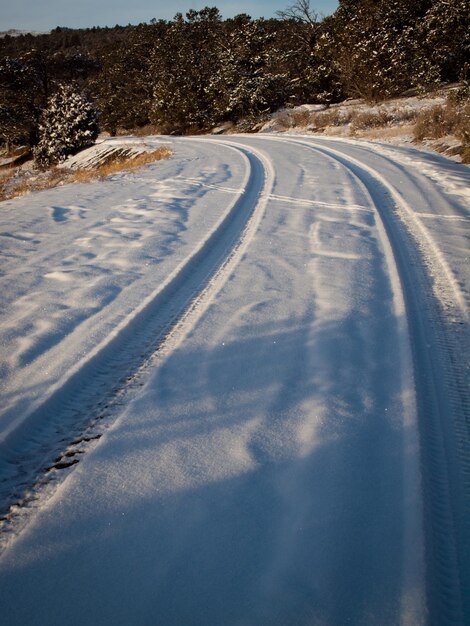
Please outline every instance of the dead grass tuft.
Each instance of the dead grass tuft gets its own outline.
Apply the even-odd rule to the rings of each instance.
[[[12,184],[15,177],[15,170],[10,169],[3,171],[0,177],[0,198],[5,198],[9,188]]]
[[[457,138],[461,140],[464,146],[470,151],[470,99],[469,99],[460,106],[459,116],[456,125],[455,130],[455,134]]]
[[[18,169],[8,170],[0,179],[0,201],[14,198],[35,191],[39,191],[56,187],[63,184],[74,183],[85,183],[104,178],[120,172],[130,171],[160,160],[168,158],[171,154],[171,150],[164,145],[151,152],[144,152],[139,154],[108,160],[104,163],[90,169],[71,170],[64,168],[54,168],[40,173],[22,172]]]
[[[392,126],[399,126],[404,124],[408,124],[416,119],[417,115],[416,110],[409,108],[398,108],[388,109],[381,107],[379,109],[359,112],[354,112],[350,125],[351,134],[355,134],[359,131],[367,131],[371,129],[384,128]]]
[[[454,93],[449,96],[444,104],[437,105],[420,113],[416,121],[414,129],[414,139],[419,142],[427,140],[438,140],[444,137],[454,135],[461,144],[455,149],[455,153],[460,155],[463,163],[470,163],[470,98],[462,93],[455,95]]]

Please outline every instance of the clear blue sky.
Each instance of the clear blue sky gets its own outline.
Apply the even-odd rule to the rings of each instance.
[[[150,21],[153,17],[157,19],[170,19],[178,12],[185,13],[189,8],[200,9],[206,6],[217,6],[225,19],[240,13],[247,13],[254,17],[272,17],[277,10],[284,9],[295,1],[285,0],[195,0],[191,1],[183,0],[170,1],[166,0],[0,0],[0,32],[12,28],[23,30],[49,30],[57,26],[64,26],[73,28],[97,26],[108,26],[133,24]],[[317,12],[327,14],[333,13],[338,4],[336,0],[312,0],[311,5]]]

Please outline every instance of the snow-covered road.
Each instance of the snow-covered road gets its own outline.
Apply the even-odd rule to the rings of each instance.
[[[469,169],[433,155],[358,142],[298,136],[269,135],[171,140],[175,156],[133,175],[118,175],[108,182],[66,187],[3,203],[1,215],[0,329],[2,388],[0,416],[0,468],[4,548],[0,561],[0,607],[7,625],[105,624],[218,625],[372,625],[465,624],[470,618],[469,417]]]

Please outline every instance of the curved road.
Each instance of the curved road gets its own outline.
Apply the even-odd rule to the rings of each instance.
[[[4,517],[6,547],[0,559],[0,601],[6,624],[70,624],[254,625],[464,625],[470,618],[469,421],[470,393],[468,384],[470,265],[469,169],[438,157],[410,150],[313,137],[272,135],[174,139],[172,162],[150,171],[166,193],[158,208],[179,219],[176,239],[154,242],[152,254],[165,260],[123,296],[82,323],[79,344],[65,333],[58,345],[64,358],[60,376],[48,380],[38,364],[11,374],[13,383],[34,375],[44,389],[44,403],[17,402],[30,410],[5,412],[0,464],[6,492],[15,493],[29,480],[29,497],[17,500]],[[42,481],[38,450],[59,477]],[[110,406],[105,427],[93,418]],[[62,459],[81,460],[60,473]],[[74,444],[73,423],[83,433]],[[78,356],[81,340],[88,357]]]

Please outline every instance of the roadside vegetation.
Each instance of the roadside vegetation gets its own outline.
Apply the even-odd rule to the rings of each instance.
[[[414,136],[417,141],[434,140],[439,140],[453,134],[461,143],[461,155],[463,163],[470,163],[470,96],[468,87],[464,90],[462,89],[451,94],[451,95],[444,104],[436,105],[429,109],[422,112],[417,118],[414,128]]]
[[[406,141],[426,145],[449,156],[459,156],[464,163],[470,163],[470,89],[467,81],[457,86],[452,86],[439,90],[435,90],[432,94],[408,96],[391,99],[375,104],[369,103],[362,99],[350,100],[325,107],[304,105],[290,109],[283,109],[273,114],[261,129],[265,131],[307,131],[329,135],[353,137],[369,139]]]
[[[237,123],[250,116],[261,117],[284,106],[294,106],[307,102],[329,105],[350,98],[362,98],[369,102],[380,102],[413,87],[423,92],[441,84],[461,80],[470,61],[470,34],[468,0],[341,0],[334,15],[322,18],[309,0],[298,0],[274,19],[253,19],[245,14],[224,20],[216,6],[176,14],[172,21],[156,20],[135,26],[81,29],[56,28],[49,34],[0,37],[0,136],[3,143],[27,143],[32,147],[38,144],[41,119],[55,93],[66,83],[92,102],[99,115],[100,128],[112,134],[152,124],[158,126],[161,132],[200,132],[225,122]]]
[[[425,112],[417,108],[398,111],[380,105],[411,89],[421,97],[451,83],[467,84],[470,65],[470,16],[467,0],[340,0],[335,14],[322,18],[309,0],[297,0],[273,19],[254,19],[243,13],[225,21],[216,6],[176,14],[172,21],[154,20],[134,26],[80,29],[57,28],[45,35],[0,36],[0,148],[5,155],[22,145],[40,170],[51,168],[94,142],[100,131],[115,135],[134,133],[184,134],[205,133],[216,127],[254,133],[278,110],[286,111],[286,126],[311,126],[313,131],[346,125],[352,135],[392,128],[400,115],[399,124],[415,124],[414,137],[421,142],[432,131],[436,137],[450,129],[461,140],[464,154],[468,153],[468,106],[465,99]],[[337,103],[360,99],[375,110],[352,110]],[[298,111],[303,102],[315,105],[323,111]]]
[[[124,156],[118,151],[108,157],[105,162],[90,166],[85,160],[83,168],[71,169],[64,167],[53,167],[43,171],[20,170],[22,168],[6,168],[0,175],[0,201],[27,194],[34,191],[38,191],[72,183],[87,183],[123,172],[131,171],[144,166],[171,157],[171,151],[168,147],[162,146],[155,150]]]

